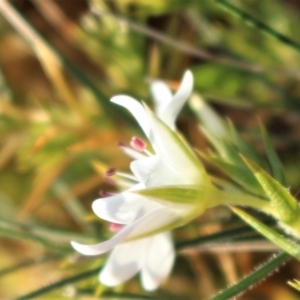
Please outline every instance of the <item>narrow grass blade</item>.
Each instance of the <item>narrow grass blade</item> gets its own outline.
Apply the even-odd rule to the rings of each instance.
[[[107,299],[114,300],[132,300],[136,299],[141,300],[188,300],[188,298],[184,298],[180,297],[180,298],[175,296],[169,297],[162,297],[143,295],[134,294],[124,293],[105,293],[101,295],[101,299],[103,300]]]
[[[176,249],[178,250],[187,249],[185,248],[195,247],[202,244],[216,242],[214,243],[222,242],[226,241],[227,242],[234,240],[239,237],[243,236],[244,237],[250,234],[253,234],[253,229],[249,226],[245,226],[237,228],[236,228],[220,232],[205,236],[184,241],[178,241],[175,245]]]
[[[264,195],[264,192],[261,187],[254,175],[241,165],[235,165],[231,163],[225,162],[219,158],[206,155],[201,153],[201,156],[207,161],[218,168],[230,178],[250,192],[257,195]]]
[[[269,227],[264,224],[240,209],[235,208],[231,208],[234,213],[236,214],[249,225],[259,232],[268,239],[277,245],[286,252],[300,261],[300,245],[292,241],[276,232]]]
[[[264,127],[262,123],[261,124],[261,129],[262,135],[264,142],[265,147],[267,156],[272,169],[273,174],[275,179],[284,186],[287,187],[287,183],[283,167],[277,154],[274,148],[270,138],[265,127]]]
[[[7,275],[25,268],[41,264],[49,261],[58,259],[63,258],[63,255],[59,254],[58,256],[57,254],[55,255],[49,256],[36,258],[27,260],[14,265],[0,270],[0,277],[3,276]]]
[[[251,26],[256,28],[267,35],[272,37],[282,43],[289,47],[290,47],[299,52],[300,52],[300,44],[299,44],[290,38],[278,32],[263,22],[257,19],[225,0],[216,0],[217,3],[221,5],[227,10],[244,21],[246,23]]]
[[[15,298],[15,300],[19,300],[32,299],[37,297],[41,297],[41,296],[46,294],[63,287],[70,284],[87,279],[92,276],[98,274],[101,269],[102,268],[98,267],[82,273],[78,274],[64,279],[50,284],[42,288],[22,296]]]
[[[227,300],[241,293],[245,292],[245,290],[265,278],[277,269],[281,265],[288,260],[290,256],[286,253],[281,253],[270,259],[267,263],[259,267],[253,272],[248,275],[233,285],[227,288],[211,298],[209,300]]]
[[[13,238],[21,240],[26,240],[41,244],[47,248],[58,251],[64,253],[69,253],[73,250],[70,248],[68,248],[60,245],[52,241],[50,241],[42,237],[32,234],[9,229],[7,228],[1,228],[0,226],[0,235],[2,235],[6,236],[10,238]]]
[[[77,197],[72,194],[67,184],[60,180],[58,180],[52,185],[52,189],[55,194],[56,195],[62,199],[64,207],[65,207],[69,214],[77,224],[81,226],[82,229],[86,232],[93,232],[93,228],[90,224],[85,221],[85,218],[87,214],[86,210],[84,206]]]

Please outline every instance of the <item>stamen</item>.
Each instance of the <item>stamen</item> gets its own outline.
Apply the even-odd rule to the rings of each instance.
[[[114,176],[112,175],[116,174],[116,168],[110,168],[106,171],[105,175],[109,177]]]
[[[109,183],[107,184],[115,185],[117,182],[113,179],[110,177],[106,175],[103,177],[104,182]]]
[[[120,145],[121,148],[126,155],[134,159],[142,159],[147,157],[143,154],[131,148],[127,147],[123,145]]]
[[[115,195],[114,193],[103,190],[100,190],[99,193],[100,196],[105,197],[109,197]]]
[[[134,176],[127,173],[121,172],[117,171],[119,172],[116,172],[116,175],[120,177],[128,179],[133,181],[138,182],[137,178]]]
[[[121,230],[125,225],[121,224],[113,223],[111,223],[109,227],[109,230],[113,232],[117,232]]]
[[[117,147],[124,147],[127,145],[123,142],[119,141],[117,145],[119,146]]]
[[[142,152],[146,149],[147,145],[147,143],[140,138],[135,136],[133,137],[132,138],[130,142],[131,147],[136,150]]]

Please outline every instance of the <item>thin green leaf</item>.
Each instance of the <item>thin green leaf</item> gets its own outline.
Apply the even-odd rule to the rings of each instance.
[[[253,272],[248,275],[233,285],[227,288],[211,298],[209,300],[227,300],[241,293],[245,292],[245,290],[263,279],[275,270],[281,265],[289,259],[289,255],[286,253],[281,253],[270,259],[267,263],[266,263],[258,268]]]
[[[262,161],[260,158],[253,150],[253,148],[249,147],[249,146],[241,137],[237,131],[231,120],[228,120],[229,127],[231,134],[233,140],[239,150],[239,152],[243,155],[247,157],[253,161],[257,164],[261,166],[264,166],[262,165]]]
[[[46,294],[63,287],[70,284],[87,279],[92,276],[98,274],[101,269],[101,267],[97,267],[97,268],[66,278],[50,284],[42,288],[22,296],[16,298],[15,300],[19,300],[32,299]]]
[[[227,10],[244,21],[247,24],[256,28],[267,35],[272,37],[285,45],[290,47],[299,52],[300,52],[300,45],[296,42],[290,38],[278,32],[266,24],[261,21],[254,18],[254,17],[228,2],[229,1],[223,0],[216,0],[217,3],[221,5]]]
[[[144,295],[133,294],[123,293],[112,293],[108,292],[103,294],[102,293],[101,298],[102,300],[106,299],[115,300],[120,300],[118,299],[127,300],[135,299],[146,300],[184,300],[188,298],[180,298],[175,296],[169,297],[159,297]]]
[[[53,260],[59,259],[63,257],[63,255],[56,255],[58,254],[50,256],[45,257],[41,257],[27,260],[14,265],[0,270],[0,276],[2,276],[7,275],[24,268],[29,267]]]
[[[214,147],[219,154],[224,160],[229,161],[235,160],[237,155],[233,153],[230,146],[225,143],[227,142],[223,139],[219,138],[214,135],[204,127],[200,126],[201,131],[202,131],[205,136],[210,142]]]
[[[51,188],[55,195],[63,199],[63,204],[66,209],[71,217],[72,217],[77,224],[80,225],[83,230],[87,232],[93,232],[93,228],[90,224],[85,221],[85,218],[87,214],[86,210],[84,206],[77,197],[74,196],[69,189],[67,184],[60,180],[57,180],[57,181],[53,183]]]
[[[214,165],[227,175],[227,176],[247,190],[252,193],[258,195],[264,195],[264,192],[256,178],[253,176],[254,175],[242,166],[244,165],[236,165],[224,161],[219,158],[206,155],[206,154],[201,153],[201,156],[210,163]]]
[[[288,224],[292,224],[298,220],[300,212],[299,207],[297,202],[291,195],[286,188],[285,188],[262,169],[247,158],[243,157],[245,162],[253,173],[268,197],[272,203],[272,206],[277,210],[278,216],[280,220]]]
[[[273,172],[274,178],[280,183],[284,186],[287,187],[287,183],[283,167],[279,158],[274,148],[270,138],[265,127],[264,127],[262,123],[261,124],[261,129],[262,135],[264,142],[265,147],[267,156]]]
[[[6,219],[0,216],[0,228],[4,228],[18,232],[35,235],[44,238],[50,242],[51,239],[57,243],[69,243],[70,240],[80,239],[82,241],[90,242],[93,237],[84,233],[80,233],[68,230],[64,230],[57,228],[50,228],[46,227],[39,222],[35,222],[31,224],[17,222],[11,219]]]
[[[234,213],[236,214],[249,225],[251,226],[259,232],[264,236],[282,249],[289,254],[299,260],[300,260],[300,245],[292,241],[276,232],[269,227],[264,224],[248,214],[241,210],[236,208],[231,208]]]
[[[214,243],[220,242],[224,242],[224,241],[228,242],[233,240],[239,237],[244,236],[248,234],[253,234],[253,231],[254,232],[252,228],[248,226],[243,226],[243,227],[231,229],[213,234],[205,236],[201,236],[201,237],[184,241],[179,241],[175,243],[175,246],[177,250],[181,250],[187,248],[197,246],[202,244],[216,242]]]
[[[71,252],[71,248],[70,247],[68,248],[60,245],[52,241],[50,241],[44,238],[30,233],[26,233],[9,229],[7,228],[1,228],[0,226],[0,234],[3,235],[7,236],[9,238],[13,238],[23,240],[29,240],[42,245],[48,248],[61,252],[65,253],[69,253]]]

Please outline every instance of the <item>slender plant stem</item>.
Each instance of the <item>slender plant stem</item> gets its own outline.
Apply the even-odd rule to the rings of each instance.
[[[10,274],[16,271],[20,270],[24,268],[29,267],[36,265],[53,260],[55,260],[59,259],[63,257],[64,256],[60,254],[56,254],[54,255],[43,257],[32,259],[30,259],[14,265],[0,270],[0,277]]]
[[[287,69],[283,66],[284,67],[279,66],[275,67],[249,63],[245,61],[235,59],[228,56],[216,55],[207,51],[198,48],[184,41],[178,41],[178,39],[169,36],[159,31],[152,28],[133,21],[118,15],[101,11],[95,7],[91,7],[92,11],[97,16],[109,17],[113,18],[117,21],[124,23],[132,30],[139,33],[151,38],[159,42],[169,46],[177,50],[187,54],[191,56],[200,58],[209,61],[229,66],[240,70],[244,70],[251,73],[258,74],[266,73],[279,72],[286,75],[299,78],[300,74],[299,69]]]
[[[235,296],[243,292],[248,288],[259,281],[263,279],[270,274],[279,266],[285,262],[291,257],[286,253],[284,252],[277,255],[267,262],[245,277],[241,280],[209,299],[212,300],[225,300],[230,299]]]
[[[257,28],[258,29],[262,32],[272,37],[282,43],[290,47],[299,52],[300,52],[300,44],[296,42],[290,38],[278,32],[266,24],[259,20],[258,20],[246,12],[237,7],[230,3],[226,0],[215,0],[217,3],[221,5],[227,10],[234,15],[241,19],[246,23],[253,27]]]
[[[66,278],[66,279],[58,281],[47,286],[27,294],[16,298],[15,300],[22,300],[35,298],[55,290],[56,289],[60,288],[68,284],[74,283],[78,281],[84,280],[90,277],[95,275],[99,272],[101,268],[99,267],[98,267],[82,273],[80,273],[74,276]]]

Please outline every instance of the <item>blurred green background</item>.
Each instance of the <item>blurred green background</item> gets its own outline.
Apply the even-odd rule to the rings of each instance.
[[[264,157],[264,152],[259,131],[259,118],[263,121],[283,162],[291,190],[297,195],[300,187],[300,87],[299,83],[300,75],[300,3],[295,0],[226,0],[18,0],[8,1],[0,0],[0,240],[0,299],[10,299],[40,288],[48,284],[101,265],[103,258],[82,258],[71,249],[69,241],[73,239],[90,242],[106,239],[110,234],[105,223],[92,214],[91,202],[99,197],[99,190],[111,188],[102,179],[103,170],[112,166],[127,171],[129,161],[117,146],[118,142],[128,143],[130,137],[141,133],[135,121],[123,110],[108,101],[114,95],[124,93],[153,105],[149,92],[149,81],[159,78],[165,80],[175,92],[185,69],[191,69],[195,78],[195,89],[223,116],[231,119],[246,140]],[[205,299],[245,275],[274,252],[260,246],[247,252],[247,243],[225,252],[219,247],[201,247],[181,252],[171,277],[155,295],[181,299]],[[137,278],[113,290],[100,286],[96,274],[78,283],[71,283],[42,296],[42,299],[102,299],[101,293],[143,294]],[[287,280],[300,278],[300,264],[289,262],[270,278],[245,293],[240,299],[299,299],[299,294],[286,284]],[[225,207],[209,211],[191,224],[177,230],[174,235],[176,240],[185,240],[217,232],[239,223]],[[178,119],[178,127],[196,148],[205,149],[209,146],[197,128],[197,122],[187,106]],[[228,3],[252,16],[258,23],[240,14],[233,14]]]

